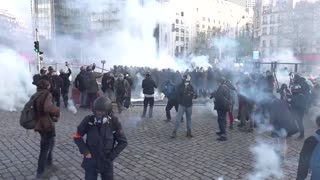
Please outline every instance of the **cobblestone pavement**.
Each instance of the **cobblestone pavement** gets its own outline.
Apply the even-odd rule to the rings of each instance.
[[[247,174],[253,171],[253,159],[249,148],[256,143],[256,133],[246,133],[234,130],[228,134],[229,141],[225,142],[217,142],[215,133],[217,130],[217,124],[216,120],[209,107],[194,107],[193,112],[193,132],[194,138],[188,139],[185,135],[185,123],[181,126],[177,139],[169,139],[174,126],[173,122],[167,123],[163,121],[165,117],[164,107],[155,107],[154,118],[150,119],[139,119],[142,108],[137,106],[132,109],[126,111],[120,116],[128,139],[129,145],[115,162],[115,179],[119,180],[123,179],[134,180],[148,179],[153,180],[157,179],[162,180],[171,179],[194,180],[198,179],[205,180],[211,180],[223,176],[225,180],[230,180],[247,179]],[[16,112],[8,112],[0,111],[0,134],[2,138],[0,140],[0,179],[35,179],[35,173],[37,165],[37,159],[39,151],[39,135],[31,131],[26,131],[19,126],[18,121],[20,113]],[[59,167],[58,171],[54,173],[50,179],[83,179],[84,173],[80,166],[82,157],[74,143],[72,138],[77,126],[84,116],[91,112],[82,110],[75,115],[65,110],[62,110],[62,117],[56,125],[57,133],[56,144],[54,150],[54,163]],[[283,163],[285,178],[281,179],[295,179],[296,174],[298,154],[301,148],[302,142],[289,139],[289,152],[286,159]],[[265,135],[262,138],[268,139]]]

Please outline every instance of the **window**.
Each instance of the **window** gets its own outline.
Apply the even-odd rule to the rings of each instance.
[[[181,16],[184,16],[184,12],[181,12]]]
[[[267,16],[263,16],[263,24],[268,24],[268,21],[267,23],[268,19]]]
[[[205,25],[202,25],[202,28],[205,28]]]
[[[270,27],[270,34],[274,34],[274,27]]]
[[[278,20],[277,20],[279,24],[281,21],[281,15],[278,15]]]
[[[184,47],[180,47],[181,49],[180,48],[181,51],[179,52],[184,52]]]
[[[181,33],[184,33],[184,29],[181,29]]]
[[[262,35],[267,35],[267,29],[268,28],[264,27],[262,33]]]
[[[274,15],[271,15],[270,18],[270,22],[271,24],[275,23]]]
[[[198,12],[198,8],[196,8],[197,13]]]
[[[207,20],[205,19],[207,18],[203,17],[203,21]]]
[[[176,36],[176,41],[179,41],[179,36]]]
[[[189,42],[189,37],[186,37],[186,41]]]
[[[273,47],[274,45],[273,40],[270,40],[270,47]]]
[[[262,43],[262,47],[266,47],[266,40],[263,40]]]
[[[208,18],[208,22],[210,22],[210,18]]]
[[[179,24],[179,20],[177,18],[176,20],[176,24]]]
[[[181,37],[181,41],[184,41],[184,37]]]
[[[197,23],[196,28],[200,28],[200,25],[198,24]]]
[[[176,32],[179,32],[179,28],[176,28]]]

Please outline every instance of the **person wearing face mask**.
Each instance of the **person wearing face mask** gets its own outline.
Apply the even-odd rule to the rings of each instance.
[[[103,96],[96,99],[93,106],[94,110],[94,114],[85,117],[78,127],[77,132],[74,136],[74,140],[79,149],[80,153],[84,155],[83,161],[81,166],[85,171],[85,180],[97,180],[98,174],[101,174],[101,180],[113,180],[113,160],[125,149],[128,144],[127,140],[122,128],[121,124],[116,116],[113,115],[112,108],[112,103],[110,99]],[[86,142],[82,137],[86,135]]]
[[[191,132],[191,122],[193,99],[197,99],[197,95],[191,83],[191,79],[190,75],[185,75],[184,74],[182,83],[177,87],[177,100],[179,105],[178,110],[178,112],[176,118],[176,123],[175,128],[172,134],[171,138],[176,138],[177,134],[176,134],[178,129],[180,125],[180,123],[184,113],[186,114],[187,130],[187,137],[192,138],[193,136]]]

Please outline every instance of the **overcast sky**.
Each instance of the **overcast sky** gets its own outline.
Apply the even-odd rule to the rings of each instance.
[[[226,0],[232,2],[233,2],[242,6],[246,6],[246,0]]]

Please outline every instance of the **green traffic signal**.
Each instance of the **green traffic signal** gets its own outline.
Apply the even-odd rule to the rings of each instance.
[[[34,41],[34,51],[38,53],[39,51],[39,41]]]

